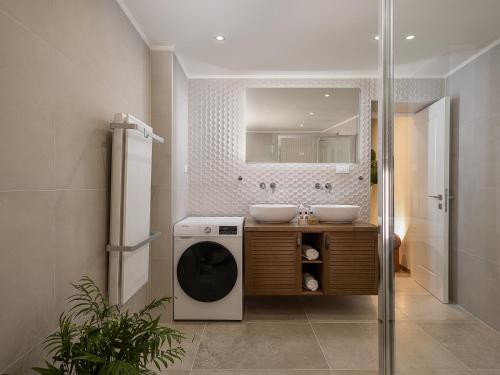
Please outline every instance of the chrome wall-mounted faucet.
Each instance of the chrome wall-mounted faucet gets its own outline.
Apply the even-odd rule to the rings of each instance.
[[[271,182],[269,186],[271,189],[274,194],[274,192],[277,186],[275,182]]]
[[[266,189],[266,184],[263,182],[262,181],[259,185],[259,188],[262,189]]]
[[[332,187],[331,183],[326,183],[325,185],[325,189],[328,190],[329,195],[331,192]]]
[[[319,183],[315,183],[314,188],[317,190],[321,190],[326,189],[330,195],[332,187],[331,182],[330,184],[329,182],[325,184],[324,187]]]

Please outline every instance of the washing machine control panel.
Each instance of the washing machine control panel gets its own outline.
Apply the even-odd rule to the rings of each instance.
[[[237,235],[237,231],[238,227],[236,226],[219,226],[219,235]]]
[[[234,217],[212,217],[208,218],[200,217],[191,217],[181,221],[174,226],[174,236],[185,237],[242,237],[243,233],[243,228],[244,218]]]

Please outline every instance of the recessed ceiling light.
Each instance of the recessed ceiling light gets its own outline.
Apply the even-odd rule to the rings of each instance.
[[[329,97],[332,96],[328,93],[324,94],[325,97]]]
[[[310,116],[314,115],[314,112],[309,112],[309,115],[312,115]]]
[[[226,38],[222,35],[218,35],[214,38],[218,41],[224,41],[225,39]]]
[[[303,127],[304,127],[304,124],[302,123],[298,126]]]
[[[411,40],[415,39],[415,35],[407,35],[406,38],[406,40]]]
[[[376,41],[378,41],[380,38],[377,34],[373,39]]]

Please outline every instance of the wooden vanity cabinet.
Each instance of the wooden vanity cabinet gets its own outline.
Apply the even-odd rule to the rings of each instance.
[[[340,224],[299,225],[295,223],[279,224],[258,223],[249,218],[245,221],[244,246],[244,290],[247,295],[376,295],[378,291],[378,230],[376,226],[362,223]],[[305,271],[311,273],[319,281],[319,289],[313,292],[302,289],[302,275]],[[320,259],[312,261],[302,259],[302,243],[314,246],[320,253]]]
[[[246,294],[251,295],[296,295],[301,288],[301,232],[245,232],[245,253],[244,257],[245,267],[244,281]]]
[[[378,258],[378,235],[376,231],[335,231],[335,232],[324,232],[325,244],[325,266],[324,293],[330,295],[374,295],[378,294],[378,275],[379,271]]]

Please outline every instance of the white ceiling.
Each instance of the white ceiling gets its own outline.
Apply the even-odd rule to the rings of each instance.
[[[245,121],[247,130],[256,131],[299,131],[303,132],[318,131],[324,131],[329,128],[340,126],[359,114],[359,88],[337,88],[333,89],[321,88],[248,88],[246,92]],[[324,96],[329,93],[329,97]]]
[[[175,51],[190,76],[253,75],[348,76],[375,76],[377,69],[377,42],[372,39],[377,33],[378,0],[117,0],[151,46],[164,46],[175,47]],[[395,0],[395,53],[396,75],[408,77],[428,77],[443,76],[486,47],[500,38],[500,0]],[[216,42],[213,37],[220,34],[226,37],[224,42]],[[408,41],[403,37],[409,34],[417,35],[414,40]]]

